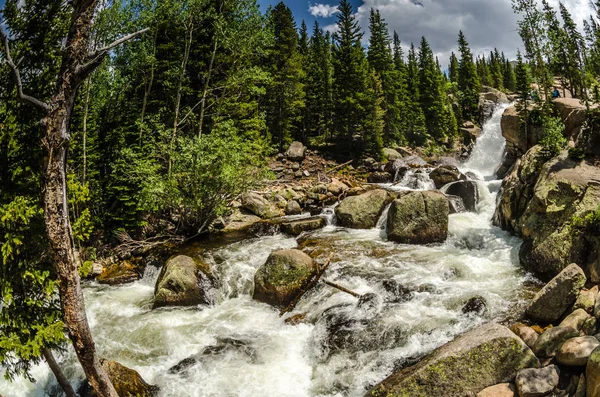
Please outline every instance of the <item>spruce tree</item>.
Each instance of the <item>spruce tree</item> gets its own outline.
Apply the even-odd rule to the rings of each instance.
[[[448,134],[449,130],[449,123],[448,114],[445,109],[445,95],[442,85],[441,71],[437,68],[432,51],[426,39],[422,36],[421,45],[419,51],[419,97],[420,103],[425,119],[425,124],[429,135],[430,135],[439,142],[444,141]]]
[[[516,90],[519,99],[516,106],[519,113],[522,127],[526,126],[528,118],[528,103],[530,96],[530,82],[527,68],[524,62],[520,50],[517,53],[517,61],[515,71]]]
[[[579,31],[570,13],[561,1],[559,7],[561,16],[564,25],[565,45],[566,54],[564,72],[565,78],[568,82],[571,93],[576,98],[580,98],[585,96],[585,85],[583,73],[583,55],[584,50],[583,37]]]
[[[458,84],[459,78],[459,65],[458,60],[454,52],[452,52],[451,55],[449,65],[449,78],[452,83],[454,83]]]
[[[419,63],[417,53],[414,45],[412,42],[408,55],[408,60],[406,70],[406,95],[405,106],[407,110],[407,115],[405,127],[405,135],[411,144],[418,146],[424,145],[429,137],[426,125],[424,113],[420,103],[419,78]]]
[[[330,137],[331,119],[332,74],[331,43],[329,32],[326,35],[315,20],[312,36],[309,43],[309,50],[306,71],[306,104],[308,116],[308,129],[310,134],[320,136],[326,139]]]
[[[504,63],[504,74],[503,78],[504,82],[503,81],[504,87],[505,89],[513,93],[516,89],[516,85],[515,76],[512,64],[511,63],[507,58]]]
[[[462,31],[460,31],[458,40],[460,56],[458,75],[458,83],[460,103],[462,111],[463,120],[476,120],[478,112],[479,98],[479,94],[481,90],[481,84],[478,76],[476,67],[473,61],[473,57],[467,41]]]

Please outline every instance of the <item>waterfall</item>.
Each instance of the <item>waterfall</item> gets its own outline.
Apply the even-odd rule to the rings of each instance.
[[[469,159],[462,167],[464,172],[470,171],[480,175],[486,179],[495,179],[495,171],[502,161],[506,144],[504,137],[502,136],[501,123],[502,116],[506,108],[511,105],[505,104],[497,107],[492,116],[483,126],[481,135],[476,142]]]

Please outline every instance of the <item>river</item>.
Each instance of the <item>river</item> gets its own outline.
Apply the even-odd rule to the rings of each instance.
[[[158,269],[148,268],[142,280],[123,286],[105,286],[90,282],[84,286],[89,319],[100,354],[139,371],[145,380],[162,388],[159,396],[199,396],[358,397],[393,371],[449,341],[459,334],[485,322],[504,320],[525,299],[528,277],[518,264],[518,249],[521,241],[493,226],[491,222],[500,181],[494,180],[494,169],[501,161],[505,143],[500,130],[501,106],[484,127],[470,158],[460,169],[464,172],[470,171],[481,176],[479,212],[450,215],[448,240],[443,244],[424,246],[401,245],[386,241],[384,226],[369,230],[352,230],[336,227],[334,221],[302,243],[305,249],[323,248],[332,254],[332,263],[324,277],[362,294],[373,293],[372,299],[359,303],[357,298],[321,284],[303,298],[293,313],[307,313],[306,322],[298,325],[287,325],[274,308],[251,300],[254,274],[272,250],[298,247],[299,241],[284,235],[267,236],[209,249],[199,249],[194,252],[210,263],[220,282],[215,294],[216,303],[212,307],[151,309]],[[44,364],[34,368],[35,385],[21,378],[12,384],[0,379],[0,393],[7,397],[61,396],[54,379]],[[70,347],[61,360],[68,376],[76,384],[84,378]],[[483,297],[488,304],[482,313],[463,313],[464,302],[474,297]],[[202,358],[186,370],[170,373],[169,369],[188,357],[200,353]],[[418,187],[428,188],[427,177],[420,176]],[[408,181],[396,189],[407,189]]]

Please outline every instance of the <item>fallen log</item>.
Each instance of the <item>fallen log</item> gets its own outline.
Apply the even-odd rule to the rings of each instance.
[[[334,283],[327,280],[323,280],[323,282],[327,285],[339,290],[343,292],[351,295],[357,298],[361,298],[363,296],[362,295],[355,292],[344,287]]]
[[[300,292],[292,301],[289,305],[280,311],[280,316],[281,316],[293,310],[304,294],[314,287],[318,282],[330,263],[330,259],[329,257],[322,266],[316,265],[316,272],[302,288]]]
[[[351,160],[347,162],[337,166],[331,169],[326,171],[326,174],[328,174],[332,172],[342,168],[352,163],[354,161],[352,160]]]

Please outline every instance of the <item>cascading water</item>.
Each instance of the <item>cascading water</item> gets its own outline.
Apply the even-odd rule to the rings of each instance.
[[[262,237],[215,248],[197,250],[195,254],[210,263],[220,284],[212,307],[151,309],[157,269],[149,268],[143,279],[128,285],[114,287],[88,283],[85,287],[85,296],[90,323],[101,355],[135,369],[149,382],[161,388],[160,397],[211,396],[357,397],[398,368],[409,363],[478,324],[510,315],[509,310],[521,301],[525,276],[518,266],[519,240],[492,226],[491,220],[498,183],[491,180],[503,148],[498,136],[501,108],[485,126],[471,158],[462,168],[486,177],[477,212],[450,215],[448,240],[444,244],[425,246],[400,245],[387,241],[381,229],[351,230],[334,226],[332,212],[328,212],[329,227],[299,240],[281,235]],[[286,324],[275,309],[251,300],[254,274],[273,250],[296,247],[301,249],[326,252],[332,259],[325,278],[363,295],[361,300],[321,284],[304,296],[293,313],[306,313],[306,322],[298,325]],[[44,364],[33,369],[36,385],[20,378],[12,384],[0,379],[0,393],[5,397],[35,397],[60,395],[55,380]],[[74,384],[84,378],[70,347],[60,362]],[[485,313],[462,313],[464,302],[476,296],[483,297],[488,304]],[[187,368],[169,372],[171,368],[194,354],[199,359]]]

